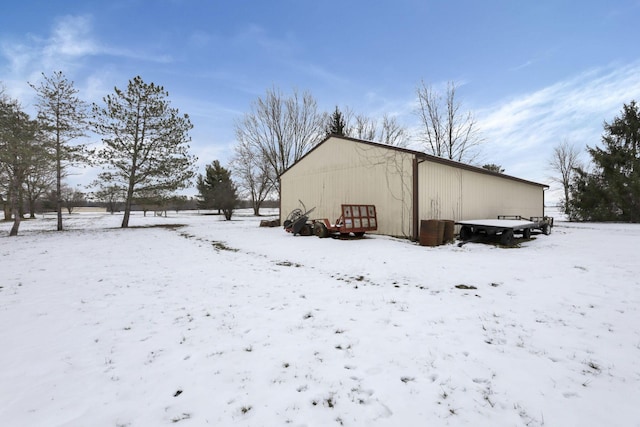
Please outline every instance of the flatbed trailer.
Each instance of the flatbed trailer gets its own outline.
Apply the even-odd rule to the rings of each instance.
[[[553,217],[531,217],[527,219],[520,216],[511,216],[501,215],[496,219],[481,219],[458,221],[455,223],[461,226],[459,238],[463,243],[485,236],[499,235],[501,245],[510,246],[514,243],[515,234],[522,234],[522,238],[529,239],[533,230],[538,230],[547,235],[550,234],[553,223]]]

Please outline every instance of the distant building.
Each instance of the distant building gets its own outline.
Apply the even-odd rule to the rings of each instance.
[[[341,204],[376,204],[379,234],[418,239],[420,219],[442,219],[459,220],[485,218],[495,218],[499,215],[544,216],[544,191],[548,186],[412,150],[340,136],[330,135],[286,171],[281,177],[281,215],[283,220],[289,212],[300,207],[300,200],[309,208],[316,207],[311,218],[327,218],[333,222],[339,217]]]
[[[72,211],[74,213],[107,213],[107,208],[105,207],[89,206],[83,206],[79,207],[74,207]]]

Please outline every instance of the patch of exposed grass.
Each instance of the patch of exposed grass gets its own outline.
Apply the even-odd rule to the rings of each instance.
[[[187,413],[184,413],[179,416],[172,418],[171,422],[176,423],[183,420],[189,419],[191,418],[191,414]]]
[[[212,244],[215,250],[222,250],[234,252],[239,252],[239,250],[238,249],[227,246],[225,242],[214,241]]]
[[[296,267],[302,267],[302,265],[298,263],[293,263],[289,261],[279,261],[281,262],[276,262],[276,265],[280,266],[284,266],[291,267],[291,266]]]
[[[163,228],[168,229],[174,231],[178,229],[187,226],[184,224],[152,224],[148,225],[134,226],[129,226],[128,228],[135,229],[142,228],[140,229],[153,228]]]

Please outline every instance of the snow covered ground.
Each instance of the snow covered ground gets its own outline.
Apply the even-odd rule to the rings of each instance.
[[[636,426],[640,425],[640,225],[557,223],[550,236],[539,235],[510,249],[477,243],[430,248],[383,236],[346,240],[293,236],[278,228],[258,228],[259,219],[240,211],[230,223],[216,216],[169,212],[168,218],[133,214],[130,229],[119,229],[121,215],[76,214],[65,217],[66,232],[56,233],[54,217],[22,222],[19,238],[7,238],[10,222],[0,224],[0,426],[163,426]]]

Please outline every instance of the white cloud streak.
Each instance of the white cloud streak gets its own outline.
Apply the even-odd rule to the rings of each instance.
[[[61,55],[68,57],[79,57],[89,55],[95,55],[101,53],[103,49],[93,39],[92,34],[92,21],[90,16],[65,16],[58,21],[52,31],[52,35],[46,42],[43,51],[49,58]]]
[[[71,73],[82,64],[83,60],[89,57],[100,55],[136,59],[144,61],[165,63],[173,60],[169,55],[141,53],[127,49],[109,46],[99,41],[94,34],[93,19],[90,15],[71,16],[69,15],[58,18],[53,25],[50,35],[46,38],[31,36],[27,40],[15,41],[3,40],[0,46],[0,52],[9,62],[8,75],[12,78],[20,79],[38,77],[40,72],[48,72],[58,70],[63,70],[67,73]]]
[[[607,67],[590,70],[568,80],[563,81],[537,91],[503,102],[479,112],[479,123],[487,140],[494,147],[509,151],[518,152],[557,143],[567,137],[579,143],[592,145],[598,142],[604,120],[611,120],[621,109],[623,104],[640,97],[640,61],[629,65]]]
[[[553,174],[548,165],[554,147],[565,139],[581,149],[587,146],[594,146],[600,142],[604,121],[611,122],[620,112],[624,104],[634,99],[640,101],[640,61],[622,65],[618,64],[592,69],[571,78],[536,91],[504,101],[478,112],[478,123],[485,138],[484,155],[486,162],[499,164],[506,168],[506,173],[534,181],[552,184],[550,197],[556,189],[548,177]]]
[[[116,79],[109,75],[118,72],[117,61],[104,61],[100,67],[93,67],[89,61],[94,57],[124,58],[153,63],[166,63],[172,61],[172,56],[138,51],[109,45],[96,36],[92,15],[67,15],[54,19],[50,32],[44,36],[29,34],[21,39],[0,39],[0,56],[5,59],[6,65],[1,71],[0,80],[6,85],[9,95],[21,101],[29,110],[35,94],[26,82],[38,82],[41,78],[41,73],[49,74],[59,70],[72,79],[79,74],[84,81],[80,86],[89,101],[99,101],[104,94],[113,87],[109,82],[123,79]]]

